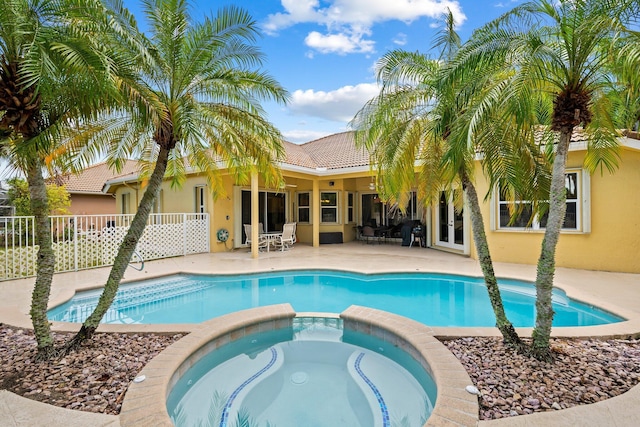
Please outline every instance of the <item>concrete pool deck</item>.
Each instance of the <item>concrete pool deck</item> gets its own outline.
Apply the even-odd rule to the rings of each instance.
[[[369,273],[404,271],[434,272],[481,276],[481,271],[476,260],[431,249],[401,247],[396,245],[366,245],[356,242],[340,245],[328,245],[317,248],[301,245],[288,252],[272,252],[261,254],[259,259],[251,259],[247,250],[188,256],[148,262],[143,271],[128,270],[124,280],[135,280],[160,276],[178,272],[203,273],[241,273],[279,270],[324,268]],[[640,274],[613,273],[559,268],[556,273],[555,285],[566,291],[569,297],[604,308],[629,320],[617,324],[577,328],[554,328],[553,335],[571,337],[627,337],[640,335]],[[616,426],[638,425],[640,416],[640,385],[623,395],[591,405],[582,405],[574,408],[511,418],[499,421],[482,421],[477,424],[486,427],[505,425],[516,426],[570,425],[593,426],[611,425]],[[6,392],[0,392],[0,419],[12,426],[64,425],[69,426],[108,426],[118,425],[118,417],[98,415],[90,420],[80,421],[80,413],[33,402],[21,403],[23,399]],[[31,324],[28,314],[34,278],[0,282],[0,323],[29,328]],[[57,274],[53,282],[50,305],[55,306],[69,299],[76,290],[101,287],[109,272],[108,268],[69,273]],[[199,325],[103,325],[98,330],[102,332],[189,332],[197,329]],[[497,276],[533,281],[535,277],[535,266],[495,263]],[[430,328],[435,336],[462,336],[499,335],[495,328],[435,328]],[[57,331],[76,331],[78,325],[54,322],[53,329]],[[524,336],[530,335],[530,327],[517,330]],[[51,417],[42,416],[50,412]]]

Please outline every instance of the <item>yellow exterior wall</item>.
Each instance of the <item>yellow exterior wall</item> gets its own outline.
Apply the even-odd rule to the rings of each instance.
[[[338,211],[339,223],[333,224],[320,224],[320,233],[333,232],[341,232],[343,236],[343,242],[353,241],[356,236],[355,229],[358,219],[358,210],[354,208],[354,222],[347,222],[347,194],[350,192],[354,194],[354,204],[357,204],[357,193],[356,178],[334,177],[322,177],[318,179],[321,192],[338,192]],[[296,193],[301,192],[312,191],[312,180],[308,179],[299,179],[297,180],[287,179],[286,182],[298,185],[291,193],[290,202],[290,220],[294,222],[297,220],[297,206]],[[313,240],[312,229],[312,223],[297,223],[297,238],[299,242],[311,244]]]
[[[640,152],[622,147],[619,169],[612,174],[598,171],[590,176],[590,186],[591,231],[587,233],[573,232],[563,232],[560,237],[556,254],[556,263],[558,267],[564,267],[594,270],[628,272],[640,273],[640,174]],[[540,253],[543,231],[519,231],[491,230],[490,204],[496,202],[492,198],[482,205],[485,227],[493,261],[532,264],[536,264]],[[582,168],[585,151],[570,153],[567,168]],[[479,197],[483,198],[487,191],[487,184],[478,166],[476,173],[476,180]],[[478,258],[472,244],[471,257]]]
[[[562,232],[556,254],[557,266],[583,269],[640,273],[640,161],[640,151],[623,146],[619,168],[614,174],[596,172],[590,176],[590,232]],[[320,191],[337,191],[339,198],[339,224],[320,224],[320,232],[342,232],[344,242],[355,240],[355,228],[360,222],[360,199],[362,194],[376,193],[368,188],[371,180],[368,172],[361,171],[356,173],[317,177],[297,172],[285,172],[285,181],[288,186],[282,191],[288,194],[287,221],[297,221],[297,192],[312,191],[314,180],[318,180]],[[492,198],[483,201],[489,187],[478,163],[475,173],[475,183],[481,200],[486,232],[493,260],[497,262],[536,264],[540,252],[543,230],[497,230],[496,218],[491,215],[491,207],[496,201]],[[212,193],[207,192],[206,210],[210,215],[211,240],[210,245],[212,252],[229,250],[236,246],[238,225],[234,217],[238,201],[234,201],[234,182],[230,176],[225,175],[222,179],[226,194],[214,201]],[[167,182],[163,183],[161,199],[162,212],[195,212],[195,185],[207,185],[204,176],[194,175],[188,178],[181,189],[172,190]],[[136,183],[115,187],[117,212],[121,212],[122,193],[130,193],[130,212],[134,212],[143,192]],[[310,245],[313,241],[313,224],[297,223],[297,237],[299,242]],[[581,169],[585,151],[571,151],[569,157],[567,169]],[[354,222],[347,223],[347,195],[351,191],[354,195]],[[216,231],[223,227],[229,231],[230,237],[226,244],[216,241]],[[477,258],[470,227],[468,227],[469,252],[471,257]],[[430,218],[430,232],[432,245],[435,238],[435,207]],[[264,183],[260,181],[260,191],[265,190]],[[250,189],[248,185],[240,188]]]
[[[205,191],[206,197],[205,203],[206,211],[210,216],[210,247],[212,252],[224,251],[231,248],[234,236],[233,217],[233,183],[231,177],[225,174],[222,178],[226,195],[220,197],[214,201],[213,195],[210,190]],[[206,178],[202,175],[192,175],[187,178],[185,182],[180,188],[172,189],[168,180],[162,183],[160,198],[160,205],[163,213],[196,213],[196,186],[207,186]],[[125,186],[120,186],[115,190],[117,209],[118,214],[122,212],[122,193],[130,193],[130,202],[129,213],[135,213],[145,190],[137,183],[131,183]],[[226,249],[224,243],[217,241],[216,233],[219,228],[226,228],[230,234]]]

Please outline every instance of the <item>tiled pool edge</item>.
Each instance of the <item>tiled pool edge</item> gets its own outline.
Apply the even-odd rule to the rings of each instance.
[[[425,426],[441,426],[445,425],[468,426],[476,426],[479,421],[479,406],[477,397],[465,391],[465,387],[473,384],[467,372],[455,356],[435,337],[432,328],[407,318],[387,312],[360,306],[352,305],[340,314],[346,328],[369,334],[397,346],[412,356],[434,379],[437,389],[437,396],[435,406]]]
[[[280,304],[236,312],[204,322],[195,330],[165,349],[147,364],[139,374],[147,378],[141,383],[131,383],[125,396],[120,414],[120,423],[122,427],[130,426],[145,427],[173,426],[166,408],[167,395],[180,376],[211,350],[252,333],[290,327],[296,314],[290,304]]]
[[[125,396],[120,414],[121,427],[173,426],[166,407],[168,393],[181,375],[209,351],[248,334],[291,326],[296,313],[289,304],[280,304],[237,312],[205,322],[201,326],[166,349],[153,359],[139,374],[147,378],[141,383],[131,383]],[[437,399],[432,413],[425,426],[457,425],[462,426],[477,426],[479,410],[476,396],[468,394],[464,389],[471,381],[466,371],[452,353],[434,337],[431,328],[406,318],[383,311],[357,306],[351,306],[341,314],[345,327],[370,334],[398,346],[410,354],[432,375],[437,387]],[[311,313],[300,313],[306,317]],[[319,317],[323,314],[313,313]]]

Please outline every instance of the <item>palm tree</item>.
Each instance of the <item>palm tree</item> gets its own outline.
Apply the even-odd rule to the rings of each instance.
[[[30,313],[38,348],[38,358],[48,358],[54,354],[53,339],[46,313],[54,269],[55,257],[52,247],[46,187],[43,173],[44,168],[51,165],[51,155],[55,152],[62,133],[74,121],[90,118],[115,98],[109,96],[111,84],[106,72],[118,64],[107,55],[99,35],[108,21],[109,13],[97,0],[4,0],[0,12],[0,144],[3,155],[27,177],[32,212],[35,217],[35,241],[38,246],[36,282],[34,286]]]
[[[476,150],[482,150],[481,146],[469,143],[472,134],[480,131],[481,125],[472,130],[468,117],[474,110],[471,106],[479,97],[478,92],[487,90],[490,82],[478,82],[474,85],[463,85],[461,81],[445,81],[444,76],[448,63],[455,55],[461,42],[454,30],[453,15],[449,13],[444,30],[439,33],[434,46],[442,48],[443,56],[436,60],[418,52],[392,51],[384,55],[377,65],[377,77],[382,87],[380,94],[365,105],[351,122],[356,129],[356,142],[371,152],[383,185],[378,189],[387,200],[396,201],[416,184],[415,161],[420,165],[417,180],[421,196],[426,202],[433,201],[443,187],[451,186],[456,181],[462,187],[469,205],[474,240],[489,296],[496,318],[496,325],[507,344],[516,348],[522,348],[521,340],[505,313],[490,254],[477,192],[472,177]],[[499,171],[499,165],[494,165],[488,170]],[[505,157],[498,156],[498,161],[504,162]],[[505,182],[510,178],[503,174]],[[529,158],[521,155],[518,159]]]
[[[589,150],[584,165],[593,170],[600,164],[610,170],[615,169],[617,159],[615,150],[617,133],[612,118],[612,104],[608,96],[611,76],[609,65],[622,51],[611,48],[618,37],[626,31],[625,27],[638,10],[638,2],[629,0],[534,0],[516,8],[476,31],[468,44],[461,50],[456,65],[458,73],[473,71],[480,74],[499,71],[506,77],[500,89],[485,104],[502,103],[516,121],[532,116],[535,106],[550,105],[550,110],[541,115],[549,118],[549,129],[555,133],[555,144],[548,144],[553,149],[552,177],[548,199],[548,217],[540,255],[537,266],[536,287],[536,323],[533,333],[531,352],[538,359],[551,360],[551,353],[549,343],[554,312],[552,306],[552,291],[555,268],[555,252],[566,209],[565,173],[568,150],[572,134],[577,127],[582,126],[588,138]],[[505,133],[500,138],[510,138]]]
[[[81,136],[90,144],[82,146],[82,155],[90,157],[106,149],[113,163],[135,154],[140,155],[154,165],[144,193],[130,227],[120,246],[96,309],[85,321],[80,330],[67,345],[69,350],[92,336],[113,301],[120,282],[143,231],[166,172],[176,186],[183,182],[187,165],[206,174],[215,195],[221,192],[217,162],[224,161],[239,180],[246,179],[249,173],[261,172],[274,185],[282,178],[273,163],[283,155],[282,139],[278,131],[265,119],[259,100],[286,101],[287,93],[276,81],[266,74],[254,69],[262,65],[262,54],[253,44],[259,34],[256,23],[244,10],[234,7],[222,8],[215,17],[206,18],[200,23],[194,23],[188,12],[190,6],[183,0],[145,0],[142,5],[148,22],[148,39],[139,34],[141,42],[131,50],[132,57],[144,59],[137,79],[127,82],[127,95],[131,100],[131,110],[110,113],[100,133]],[[137,33],[137,29],[132,27],[128,31]],[[142,46],[143,55],[136,50]]]
[[[620,39],[616,47],[618,54],[611,62],[612,74],[616,76],[615,84],[611,94],[613,95],[615,116],[614,119],[619,128],[637,132],[639,131],[638,126],[640,123],[640,75],[637,71],[637,65],[640,60],[640,33],[635,32],[625,37]]]

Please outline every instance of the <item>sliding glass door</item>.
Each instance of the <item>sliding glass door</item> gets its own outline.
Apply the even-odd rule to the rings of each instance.
[[[284,223],[286,222],[286,194],[266,191],[259,191],[259,204],[258,208],[259,214],[259,223],[263,223],[263,229],[265,232],[274,231],[282,231]],[[251,224],[251,190],[242,190],[242,205],[241,210],[242,224]],[[243,236],[242,243],[246,240],[243,227]]]

